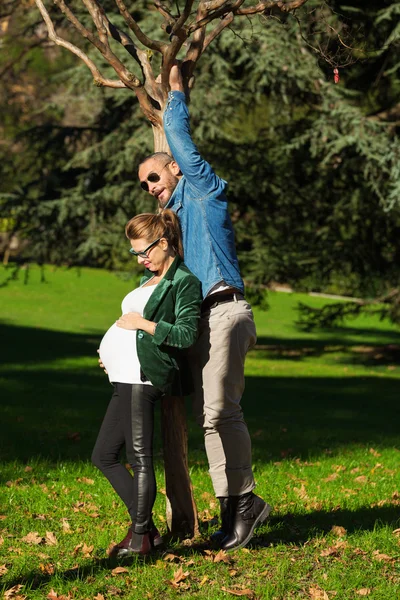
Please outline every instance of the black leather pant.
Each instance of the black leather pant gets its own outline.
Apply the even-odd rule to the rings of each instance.
[[[114,383],[114,392],[99,432],[92,456],[92,463],[99,468],[109,481],[126,506],[131,517],[134,532],[141,534],[148,530],[156,494],[156,483],[153,462],[153,446],[154,412],[155,403],[164,394],[152,386],[136,384]],[[122,447],[125,446],[128,461],[134,473],[134,478],[120,461]]]

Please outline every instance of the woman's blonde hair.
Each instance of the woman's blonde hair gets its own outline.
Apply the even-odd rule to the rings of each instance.
[[[180,225],[179,220],[175,213],[169,209],[163,209],[159,214],[148,213],[144,213],[136,216],[127,223],[125,230],[126,235],[129,240],[133,240],[143,238],[149,241],[150,243],[158,238],[165,238],[168,242],[169,246],[183,259],[183,249]]]

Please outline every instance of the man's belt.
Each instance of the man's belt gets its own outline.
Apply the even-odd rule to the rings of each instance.
[[[206,297],[203,301],[201,307],[201,311],[202,313],[214,308],[220,304],[244,299],[243,293],[236,290],[233,289],[229,290],[224,290],[220,292],[217,292]]]

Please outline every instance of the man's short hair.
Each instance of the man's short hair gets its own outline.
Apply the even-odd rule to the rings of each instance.
[[[165,160],[165,164],[168,164],[168,162],[172,162],[174,160],[172,156],[165,152],[156,152],[150,155],[149,155],[142,160],[139,164],[138,169],[146,162],[151,159],[154,159],[159,160],[163,159]]]

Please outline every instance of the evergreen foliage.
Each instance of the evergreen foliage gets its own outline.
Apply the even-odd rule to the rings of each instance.
[[[397,285],[399,278],[400,238],[400,186],[398,128],[400,111],[398,70],[400,65],[399,25],[400,2],[390,0],[363,3],[352,0],[344,6],[333,0],[327,4],[312,0],[293,15],[279,16],[273,11],[260,17],[238,21],[214,41],[200,61],[191,100],[192,129],[197,145],[219,174],[227,180],[242,269],[248,283],[261,289],[271,281],[287,282],[298,288],[366,296],[378,295]],[[153,200],[137,186],[136,167],[141,158],[152,151],[152,133],[131,91],[98,88],[93,86],[88,69],[68,53],[49,45],[35,10],[20,7],[8,20],[7,32],[0,41],[15,57],[28,38],[38,44],[4,72],[6,52],[0,65],[3,85],[0,106],[4,118],[0,133],[1,203],[3,222],[29,241],[24,255],[37,260],[103,266],[121,269],[132,267],[123,233],[124,223],[138,211],[154,209]],[[144,3],[137,3],[137,16],[146,32],[161,37],[154,14]],[[339,68],[340,84],[333,83],[333,68]],[[130,68],[135,69],[135,62],[126,55]]]

